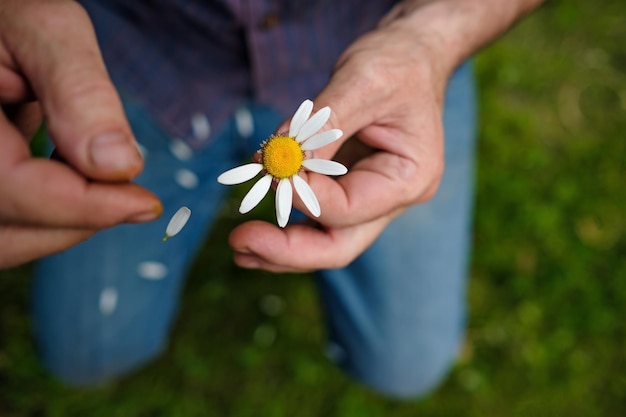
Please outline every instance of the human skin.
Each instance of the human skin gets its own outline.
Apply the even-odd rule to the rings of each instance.
[[[282,229],[268,223],[255,221],[242,224],[230,234],[230,243],[235,251],[234,260],[242,267],[263,269],[277,272],[302,271],[346,266],[370,245],[390,221],[410,206],[427,201],[435,194],[444,169],[444,138],[442,124],[442,111],[446,82],[456,67],[472,54],[510,27],[514,22],[540,4],[541,0],[422,0],[401,2],[384,18],[376,29],[356,40],[342,55],[327,86],[314,101],[317,108],[330,106],[333,112],[326,127],[343,129],[345,142],[338,141],[316,152],[316,157],[330,158],[343,146],[336,158],[351,166],[347,175],[336,179],[313,173],[305,174],[322,207],[322,213],[315,224],[292,225]],[[296,200],[293,204],[306,213],[305,206]]]
[[[446,81],[458,64],[502,32],[542,1],[538,0],[415,0],[400,3],[373,31],[356,40],[339,59],[329,83],[314,101],[316,107],[330,106],[333,113],[327,127],[343,129],[346,140],[317,151],[317,157],[340,159],[350,166],[350,172],[337,180],[309,173],[308,180],[319,200],[323,212],[315,224],[289,225],[284,230],[265,222],[249,221],[234,229],[229,239],[236,263],[243,267],[280,271],[301,271],[344,266],[366,249],[392,219],[410,206],[429,200],[435,193],[443,171],[443,136],[441,116]],[[142,170],[142,161],[118,96],[106,72],[88,16],[78,4],[69,0],[3,0],[0,4],[0,206],[0,268],[12,266],[67,248],[101,230],[121,223],[149,221],[161,215],[162,205],[152,193],[128,182]],[[62,161],[31,158],[28,141],[43,116]],[[296,199],[295,206],[304,210],[302,203]]]
[[[87,238],[97,231],[120,223],[149,221],[159,216],[162,210],[161,203],[152,193],[128,182],[142,170],[143,162],[122,109],[121,102],[106,72],[88,16],[78,4],[72,1],[3,0],[0,4],[0,184],[0,268],[13,266],[66,248]],[[27,144],[43,118],[53,138],[59,159],[51,160],[31,157]]]

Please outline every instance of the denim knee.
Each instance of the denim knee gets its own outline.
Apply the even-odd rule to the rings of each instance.
[[[161,345],[156,343],[151,344],[133,345],[120,341],[104,344],[97,342],[82,345],[73,349],[65,344],[54,342],[40,341],[41,360],[45,368],[61,381],[71,386],[80,387],[93,387],[121,377],[138,368],[158,355],[163,349]]]
[[[327,349],[328,357],[351,376],[365,385],[391,398],[408,400],[425,396],[434,390],[441,384],[456,361],[459,343],[455,343],[444,346],[416,346],[412,348],[406,344],[386,343],[374,350],[363,349],[353,350],[350,354],[343,348],[331,341]]]

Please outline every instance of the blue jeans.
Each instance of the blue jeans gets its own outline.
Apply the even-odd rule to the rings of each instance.
[[[167,342],[186,272],[215,217],[227,187],[217,183],[216,175],[246,160],[282,120],[272,109],[252,104],[233,117],[221,131],[214,134],[206,147],[190,154],[184,148],[173,152],[171,138],[159,128],[142,108],[126,101],[126,111],[136,136],[144,148],[146,167],[137,182],[156,193],[164,203],[164,217],[148,224],[119,226],[102,232],[82,244],[38,262],[33,289],[33,319],[35,335],[44,364],[61,379],[75,385],[95,384],[132,370],[160,353]],[[475,122],[473,82],[469,65],[464,65],[450,81],[444,114],[446,141],[446,169],[438,193],[430,202],[412,207],[392,222],[370,248],[345,269],[319,271],[316,275],[328,330],[328,355],[344,370],[367,385],[394,397],[408,397],[422,394],[437,386],[453,363],[464,334],[466,283],[470,245]],[[170,216],[182,205],[191,207],[193,215],[181,235],[161,244],[161,239]]]

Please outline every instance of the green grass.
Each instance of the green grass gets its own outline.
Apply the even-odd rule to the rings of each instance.
[[[484,416],[505,417],[544,416],[622,416],[626,414],[626,319],[626,189],[626,3],[619,1],[552,1],[479,55],[476,62],[481,98],[481,112],[475,241],[470,294],[471,313],[466,344],[458,364],[439,389],[425,399],[404,403],[388,400],[351,382],[325,360],[320,348],[324,334],[313,286],[308,276],[273,275],[239,270],[232,265],[225,241],[228,232],[238,220],[227,203],[224,214],[190,275],[177,325],[168,351],[155,362],[119,382],[89,391],[73,391],[52,380],[40,367],[32,345],[27,311],[29,266],[0,272],[0,417],[51,416],[129,417],[150,416],[359,416]],[[260,307],[268,295],[278,295],[285,303],[280,313]]]

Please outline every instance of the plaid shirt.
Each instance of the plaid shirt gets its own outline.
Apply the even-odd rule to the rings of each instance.
[[[184,140],[194,147],[199,147],[241,106],[252,100],[272,106],[289,117],[303,99],[312,98],[323,88],[339,55],[359,35],[372,29],[396,1],[391,0],[80,0],[92,18],[109,72],[122,94],[144,105],[171,135]]]

